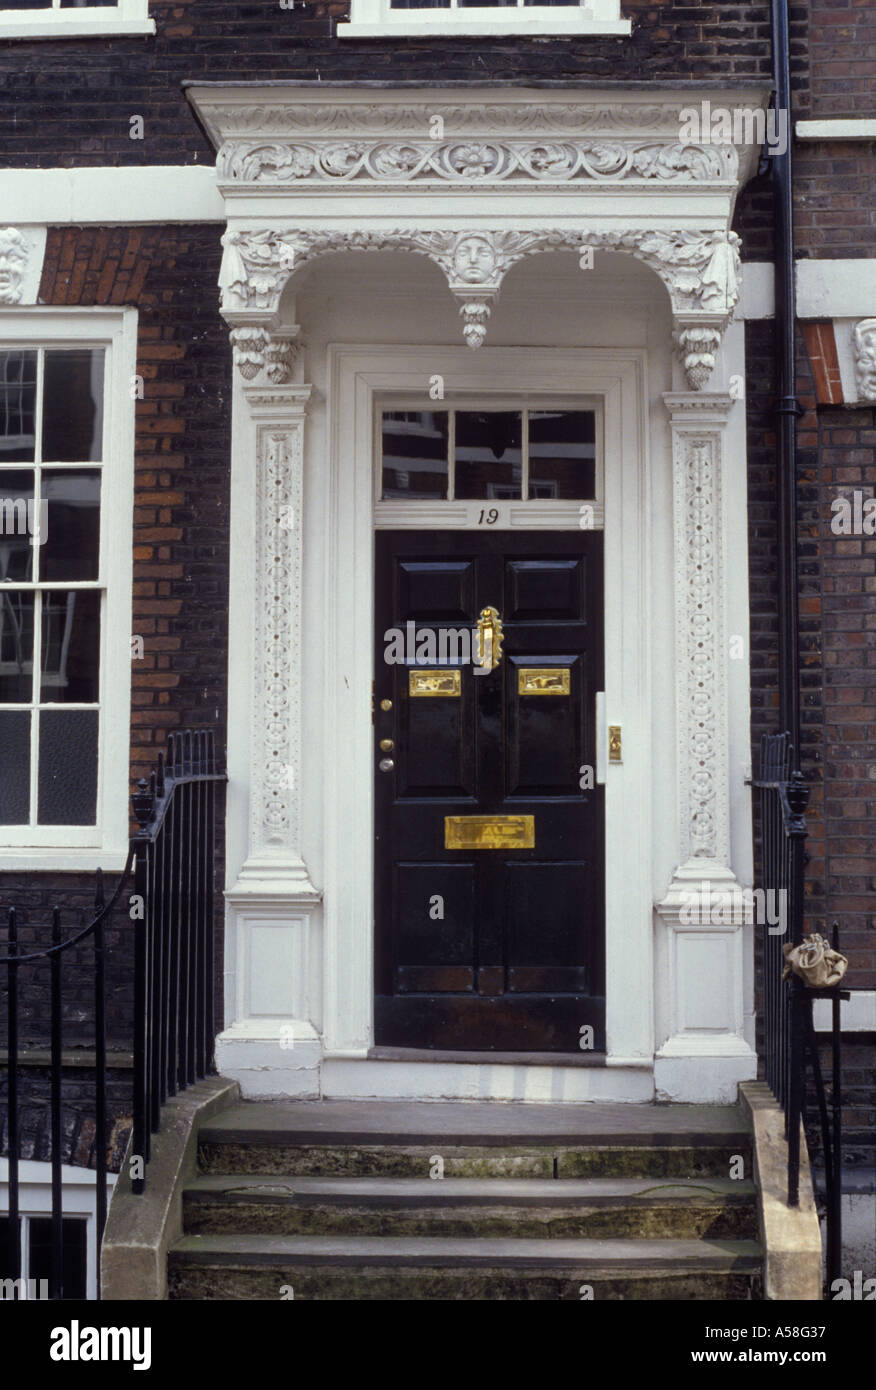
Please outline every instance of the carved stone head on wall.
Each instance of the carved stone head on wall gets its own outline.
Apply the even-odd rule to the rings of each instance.
[[[853,332],[853,342],[856,366],[856,381],[859,400],[876,401],[876,318],[869,318],[858,321]]]
[[[22,280],[27,259],[27,245],[21,232],[11,226],[0,230],[0,304],[19,304],[22,294]]]

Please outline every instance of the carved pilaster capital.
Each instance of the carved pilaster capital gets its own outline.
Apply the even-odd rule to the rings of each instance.
[[[257,324],[248,323],[233,327],[230,332],[234,363],[245,381],[252,383],[263,371],[272,385],[279,385],[291,380],[298,349],[292,333],[273,335],[264,327]]]

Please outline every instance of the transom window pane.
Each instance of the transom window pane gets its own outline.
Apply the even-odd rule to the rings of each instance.
[[[100,656],[103,601],[100,553],[100,512],[102,481],[104,349],[58,348],[0,349],[0,738],[5,753],[0,763],[0,823],[7,825],[92,825],[97,816],[97,759],[101,681]]]
[[[383,478],[383,496],[421,500],[447,497],[448,477],[448,413],[427,411],[384,412],[382,426]]]
[[[595,414],[591,411],[557,411],[530,411],[529,416],[529,473],[528,494],[529,498],[549,498],[572,499],[593,497],[595,490]]]
[[[384,411],[382,417],[382,500],[584,500],[596,497],[596,411],[565,408],[473,411],[449,409],[437,411]]]
[[[476,412],[456,411],[455,497],[461,499],[520,498],[522,474],[522,412]]]

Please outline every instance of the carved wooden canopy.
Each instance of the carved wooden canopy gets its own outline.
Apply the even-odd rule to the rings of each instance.
[[[736,193],[756,170],[759,152],[752,115],[764,110],[767,90],[662,91],[483,90],[338,88],[275,84],[265,87],[216,85],[191,86],[189,98],[217,148],[217,173],[228,216],[220,281],[223,315],[231,326],[237,366],[249,380],[263,370],[275,384],[288,379],[295,346],[280,328],[279,301],[291,274],[315,257],[336,251],[401,249],[425,255],[440,267],[460,308],[463,336],[472,348],[483,343],[492,306],[507,270],[525,257],[557,249],[581,254],[588,247],[629,253],[652,267],[670,293],[675,343],[691,388],[705,387],[739,294],[739,239],[730,229]],[[707,139],[720,112],[721,143]]]

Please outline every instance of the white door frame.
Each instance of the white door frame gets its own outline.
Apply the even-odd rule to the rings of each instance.
[[[737,1081],[753,1075],[750,914],[739,904],[738,886],[750,882],[750,806],[741,783],[747,755],[747,660],[729,660],[728,637],[747,631],[744,420],[728,392],[666,392],[663,405],[649,396],[645,348],[487,348],[474,357],[463,347],[328,345],[319,374],[326,386],[236,384],[232,487],[232,547],[243,582],[231,586],[226,1028],[217,1042],[217,1064],[250,1094],[490,1096],[512,1098],[733,1100]],[[436,372],[444,378],[445,399],[543,394],[602,398],[605,448],[605,531],[606,723],[622,725],[624,760],[606,768],[606,1067],[598,1067],[391,1063],[367,1057],[373,1041],[373,737],[371,721],[373,641],[374,397],[422,394]],[[723,368],[740,366],[741,335],[730,334],[736,349]],[[733,916],[709,915],[730,894]],[[705,917],[687,912],[692,894]]]
[[[626,761],[606,765],[606,930],[607,1064],[649,1066],[654,1052],[650,827],[650,622],[642,620],[648,610],[649,528],[622,525],[622,517],[650,515],[645,351],[485,348],[475,357],[465,348],[341,346],[328,349],[328,446],[325,466],[310,476],[324,494],[313,502],[330,521],[323,555],[326,721],[346,755],[326,759],[324,902],[324,1043],[327,1056],[365,1056],[373,1041],[373,808],[374,742],[370,705],[373,674],[373,622],[374,399],[379,393],[423,392],[432,374],[442,375],[448,404],[462,391],[484,404],[491,395],[578,394],[603,400],[605,451],[605,666],[606,722],[623,725]],[[349,807],[355,808],[355,835],[350,835]]]

